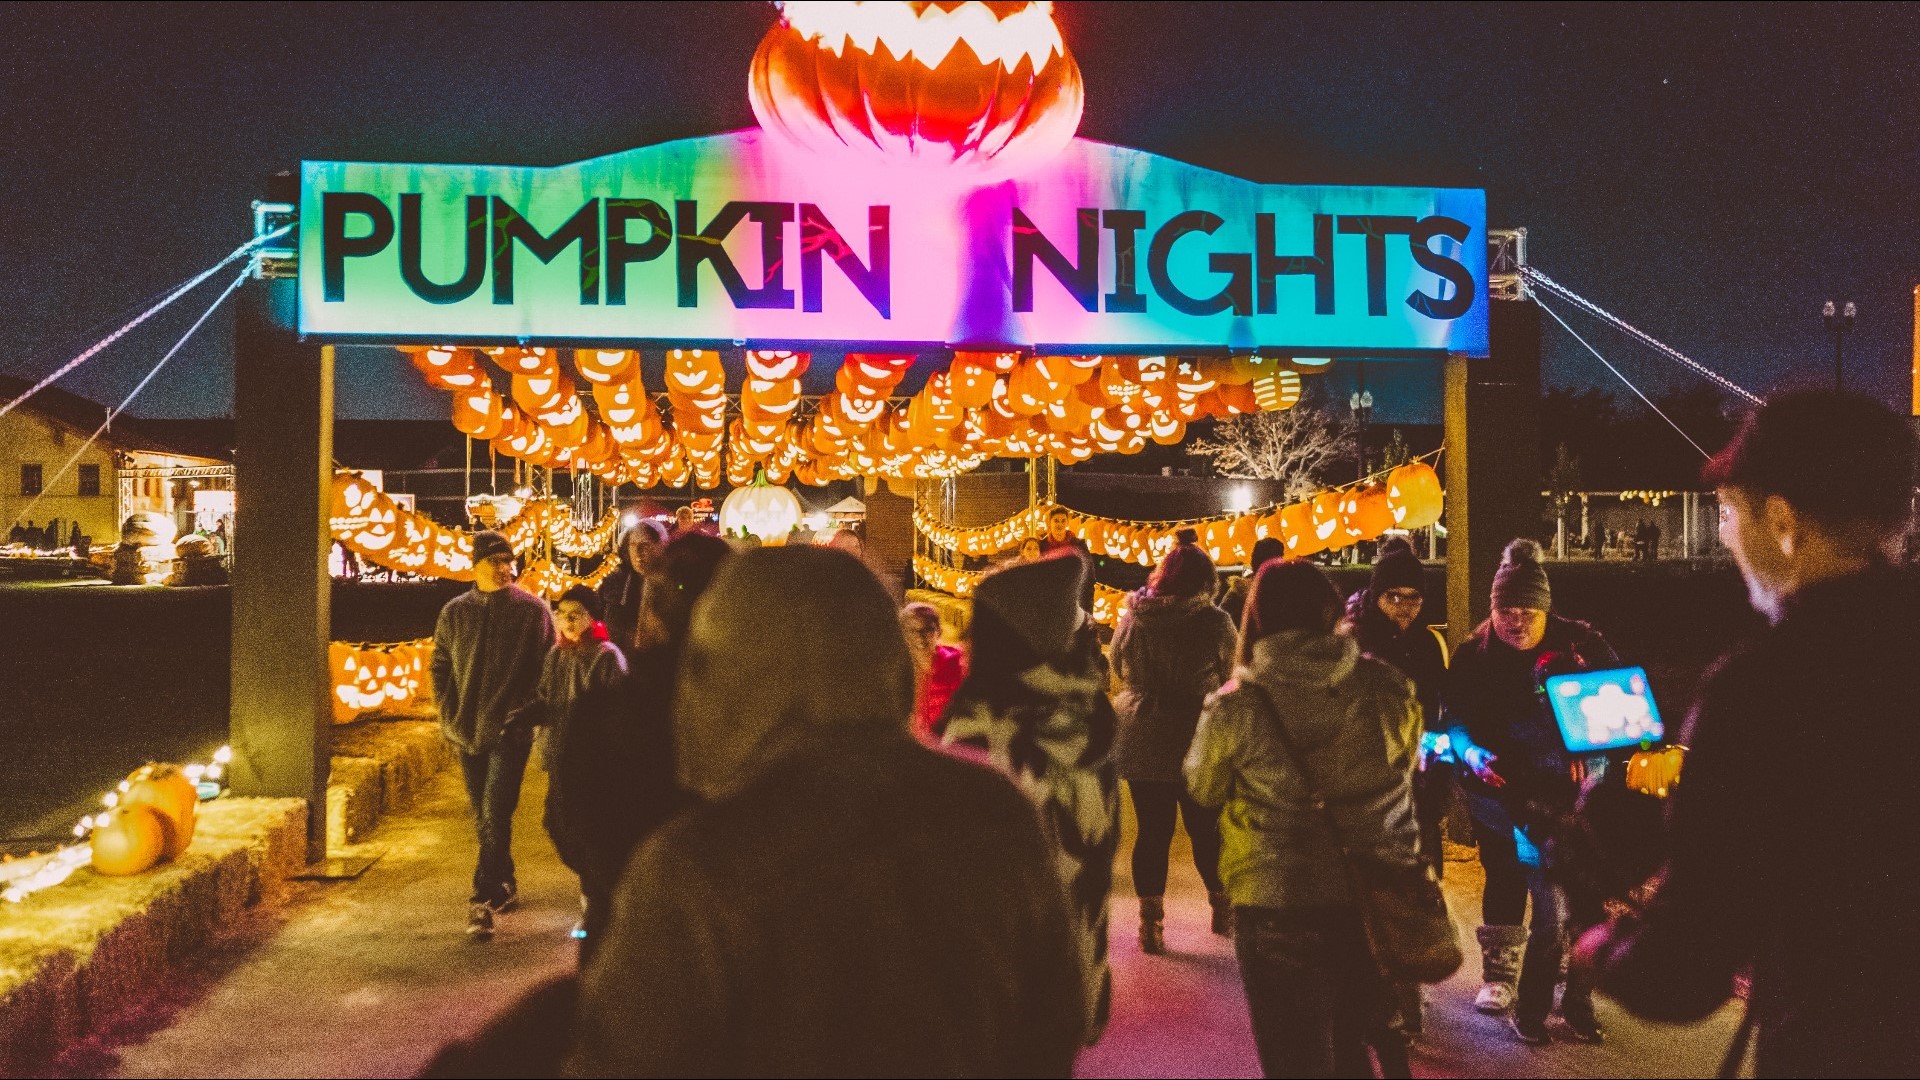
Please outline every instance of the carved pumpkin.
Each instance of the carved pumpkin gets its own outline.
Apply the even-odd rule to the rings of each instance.
[[[1305,557],[1327,549],[1327,538],[1320,535],[1314,519],[1314,503],[1302,502],[1287,506],[1280,511],[1280,536],[1286,548],[1287,556],[1291,558]]]
[[[1347,491],[1341,500],[1341,535],[1345,542],[1350,543],[1376,539],[1393,525],[1393,515],[1385,488],[1378,485]]]
[[[1440,480],[1432,466],[1422,462],[1413,462],[1394,469],[1387,478],[1386,491],[1396,527],[1408,529],[1420,528],[1435,524],[1442,515],[1444,499]]]
[[[196,786],[176,766],[150,762],[129,776],[130,786],[118,804],[122,808],[137,805],[148,806],[160,813],[165,828],[164,857],[170,859],[176,858],[187,850],[194,833],[199,799]]]
[[[812,151],[910,165],[953,166],[982,181],[1012,175],[1061,151],[1076,132],[1084,101],[1080,74],[1053,20],[1050,3],[825,3],[788,0],[754,57],[750,77],[750,102],[761,127]]]
[[[1629,789],[1660,798],[1665,798],[1680,780],[1686,748],[1678,745],[1654,749],[1645,749],[1634,753],[1628,762],[1625,781]]]
[[[727,535],[744,532],[770,546],[782,545],[799,524],[802,514],[799,500],[788,489],[767,484],[763,473],[752,486],[735,489],[722,503],[718,523],[721,533]]]
[[[408,353],[413,364],[422,374],[429,385],[437,389],[457,391],[470,390],[488,383],[488,378],[480,369],[469,350],[446,347],[406,347],[402,350]]]
[[[167,826],[160,812],[150,805],[137,804],[121,807],[102,815],[103,821],[97,819],[90,838],[91,864],[96,873],[111,876],[129,876],[141,873],[155,865],[166,854]]]
[[[1312,534],[1319,542],[1323,549],[1334,549],[1345,545],[1341,532],[1341,512],[1342,494],[1336,490],[1321,493],[1308,503]]]

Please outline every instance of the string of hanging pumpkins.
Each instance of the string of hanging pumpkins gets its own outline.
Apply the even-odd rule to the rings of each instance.
[[[1069,530],[1084,539],[1091,554],[1151,566],[1175,544],[1181,529],[1195,529],[1201,546],[1219,564],[1245,563],[1257,539],[1280,537],[1289,556],[1301,557],[1380,538],[1388,529],[1417,529],[1437,523],[1443,511],[1443,491],[1432,463],[1440,450],[1413,461],[1291,504],[1275,504],[1243,512],[1169,521],[1140,521],[1105,518],[1069,510]],[[1044,503],[990,525],[966,529],[941,526],[925,510],[915,509],[914,527],[933,547],[963,556],[982,557],[1012,549],[1028,539],[1044,535],[1049,515],[1061,507]]]
[[[367,561],[388,569],[460,581],[472,580],[472,533],[439,525],[426,515],[403,508],[355,472],[336,473],[330,508],[330,530],[334,539]],[[584,578],[567,575],[542,558],[531,561],[526,577],[540,584],[526,586],[552,599],[574,583],[596,584],[618,567],[617,556],[610,554],[618,522],[616,511],[610,510],[593,526],[582,529],[558,500],[541,499],[528,502],[512,519],[498,527],[519,554],[542,549],[547,544],[561,554],[583,558],[604,555],[601,564]]]
[[[960,350],[911,397],[894,396],[915,358],[913,354],[849,353],[834,374],[834,389],[807,409],[800,382],[812,363],[810,353],[779,350],[745,350],[746,372],[737,399],[729,397],[718,352],[676,348],[665,353],[664,411],[644,382],[637,350],[574,349],[573,369],[588,386],[595,410],[590,413],[555,349],[435,346],[404,349],[430,385],[453,393],[452,422],[461,431],[531,464],[585,471],[611,484],[717,487],[722,477],[740,486],[762,468],[774,484],[793,478],[812,486],[869,475],[898,479],[939,479],[970,470],[992,457],[1050,457],[1072,465],[1099,453],[1135,453],[1151,441],[1172,446],[1192,420],[1290,408],[1300,399],[1300,375],[1319,366],[1258,355],[1189,358],[1161,356],[1044,356]],[[499,373],[508,380],[505,394],[494,388]]]

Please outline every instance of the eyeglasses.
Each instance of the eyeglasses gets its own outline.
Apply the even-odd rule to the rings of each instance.
[[[1400,606],[1410,606],[1423,603],[1423,596],[1419,591],[1411,589],[1397,589],[1387,591],[1381,594],[1380,599],[1388,603]]]

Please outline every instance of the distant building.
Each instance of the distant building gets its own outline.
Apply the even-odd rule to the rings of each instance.
[[[213,517],[232,511],[233,466],[223,453],[163,436],[139,418],[118,417],[63,475],[60,471],[107,417],[107,409],[93,401],[50,387],[0,418],[0,541],[16,523],[45,528],[50,519],[58,519],[62,547],[70,537],[75,522],[96,547],[118,543],[120,526],[135,511],[152,511],[172,518],[181,534],[193,530],[196,505]],[[0,377],[0,403],[15,400],[30,385],[22,380]]]

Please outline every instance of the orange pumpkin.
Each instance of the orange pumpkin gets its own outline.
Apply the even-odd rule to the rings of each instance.
[[[1665,798],[1680,780],[1686,748],[1678,745],[1638,751],[1628,761],[1625,783],[1630,789],[1659,798]]]
[[[750,102],[761,127],[815,151],[894,162],[958,168],[979,176],[1004,176],[1052,156],[1068,144],[1079,124],[1084,97],[1080,73],[1054,23],[1050,3],[984,3],[790,4],[764,39],[751,65]]]
[[[1312,535],[1317,539],[1322,549],[1336,549],[1346,545],[1341,533],[1341,514],[1342,494],[1336,490],[1319,493],[1308,505]]]
[[[121,807],[136,805],[150,806],[161,814],[165,827],[164,857],[170,859],[176,858],[187,850],[194,833],[199,799],[196,786],[176,766],[150,762],[129,776],[130,785],[120,802]]]
[[[1320,536],[1313,519],[1313,505],[1310,501],[1288,505],[1279,512],[1280,524],[1279,534],[1286,548],[1287,556],[1291,558],[1305,557],[1327,549],[1327,540]]]
[[[1394,469],[1387,477],[1386,490],[1395,526],[1406,529],[1417,529],[1438,523],[1443,512],[1443,493],[1439,477],[1431,465],[1423,462],[1413,462]]]
[[[167,826],[161,813],[151,805],[137,804],[121,807],[101,816],[105,821],[97,820],[90,836],[91,864],[96,872],[110,876],[129,876],[141,873],[155,865],[166,854]]]
[[[1392,511],[1385,487],[1371,485],[1365,488],[1347,492],[1341,502],[1341,535],[1349,543],[1376,539],[1394,524]]]

